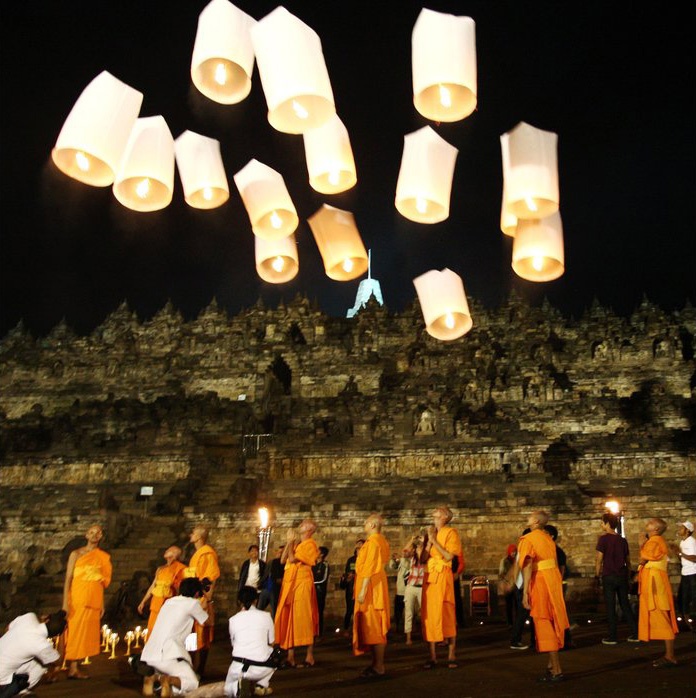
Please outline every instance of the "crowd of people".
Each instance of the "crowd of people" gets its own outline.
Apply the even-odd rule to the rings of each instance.
[[[384,520],[378,513],[369,516],[338,584],[346,593],[344,629],[351,637],[353,654],[370,657],[360,676],[367,681],[384,675],[387,670],[387,644],[392,622],[412,645],[415,618],[420,614],[421,634],[428,651],[422,667],[428,671],[442,665],[454,670],[458,665],[456,646],[458,619],[456,580],[465,568],[460,535],[450,524],[454,515],[446,505],[433,509],[431,525],[418,531],[395,555],[383,533]],[[270,561],[260,559],[258,545],[249,545],[248,558],[241,566],[237,591],[239,609],[228,622],[232,658],[223,688],[224,696],[237,697],[247,681],[255,695],[271,695],[270,679],[278,667],[315,666],[315,643],[323,635],[323,614],[329,583],[328,549],[315,543],[316,523],[308,518],[289,534]],[[220,569],[217,554],[209,544],[205,526],[196,526],[189,537],[195,551],[186,565],[180,547],[170,547],[137,609],[142,615],[149,604],[147,641],[141,654],[132,659],[133,669],[143,677],[143,696],[195,694],[203,675],[215,625],[214,596]],[[669,555],[678,556],[683,568],[678,600],[683,616],[693,618],[696,595],[696,548],[691,521],[679,523],[680,545],[670,546],[663,537],[667,524],[660,518],[649,519],[639,541],[638,589],[639,605],[637,617],[629,600],[631,569],[628,544],[618,532],[618,517],[608,512],[603,515],[596,550],[595,578],[601,583],[607,612],[608,636],[601,641],[608,646],[618,643],[616,603],[629,628],[628,642],[663,640],[666,653],[652,664],[656,668],[675,666],[674,640],[678,629],[674,599],[667,571]],[[69,680],[89,679],[77,661],[99,653],[105,588],[109,585],[112,572],[110,556],[99,547],[104,531],[95,524],[86,532],[86,544],[71,553],[65,577],[63,610],[41,619],[31,612],[15,618],[0,639],[0,698],[7,698],[30,690],[61,657],[50,639],[60,637]],[[566,556],[556,542],[558,534],[545,511],[532,512],[519,542],[510,545],[500,565],[498,591],[505,599],[506,617],[512,629],[511,649],[527,649],[521,635],[528,622],[537,651],[547,656],[547,667],[539,681],[554,683],[564,680],[559,651],[573,645],[564,592]],[[397,573],[392,619],[387,568]],[[441,646],[447,653],[443,659],[438,656]],[[296,653],[304,648],[302,660]]]

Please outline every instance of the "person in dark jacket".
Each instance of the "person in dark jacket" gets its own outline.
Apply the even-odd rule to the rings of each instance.
[[[241,567],[238,585],[238,592],[242,590],[246,585],[254,588],[258,591],[261,585],[261,581],[264,575],[267,563],[259,558],[259,547],[255,544],[251,544],[248,549],[249,558],[243,562]]]

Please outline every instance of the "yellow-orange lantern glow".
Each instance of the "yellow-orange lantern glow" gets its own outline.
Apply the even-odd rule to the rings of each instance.
[[[333,94],[319,36],[308,26],[280,5],[251,28],[251,36],[260,77],[268,108],[268,119],[271,126],[281,132],[299,134],[322,125],[336,112]]]
[[[256,269],[260,278],[270,283],[278,284],[288,282],[297,275],[299,268],[298,250],[295,236],[292,234],[281,239],[267,240],[255,235],[255,253]]]
[[[454,122],[469,116],[477,106],[477,81],[475,23],[472,18],[436,12],[428,9],[422,9],[414,26],[412,37],[412,71],[414,102],[416,108],[424,117],[439,122]]]
[[[199,16],[191,63],[191,75],[193,83],[201,93],[210,99],[222,104],[234,104],[243,100],[251,91],[251,80],[254,64],[254,54],[249,31],[255,20],[226,0],[212,0],[202,11]]]
[[[253,158],[245,167],[234,175],[234,180],[250,219],[254,234],[268,240],[276,240],[286,237],[295,231],[299,222],[296,210],[281,174]]]
[[[184,193],[186,203],[195,208],[202,209],[210,209],[218,207],[225,203],[229,197],[229,187],[221,156],[219,141],[187,130],[175,140],[175,157]]]
[[[520,122],[514,129],[500,137],[501,145],[504,183],[508,210],[519,219],[533,219],[544,218],[559,210],[559,193],[557,155],[557,134],[536,128],[524,122]]]
[[[561,276],[564,272],[564,248],[561,214],[557,212],[543,219],[519,221],[513,243],[512,258],[512,269],[521,277],[529,281],[544,282],[553,280]]]
[[[366,272],[368,268],[368,255],[358,230],[352,213],[324,204],[308,221],[324,263],[326,273],[329,278],[339,281],[345,281],[357,278]]]
[[[473,325],[461,277],[446,268],[440,271],[431,270],[413,280],[419,300],[428,334],[437,339],[447,341],[458,339],[469,331]]]
[[[450,200],[453,176],[458,150],[442,138],[430,126],[426,126],[405,136],[401,165],[397,183],[395,205],[398,211],[405,217],[416,222],[432,224],[446,220],[449,215]]]
[[[75,103],[63,126],[51,154],[54,164],[65,174],[85,184],[101,187],[109,186],[113,184],[131,132],[139,113],[143,98],[143,94],[122,82],[104,70],[89,83]]]
[[[138,118],[133,128],[113,188],[114,195],[120,203],[133,210],[143,212],[159,210],[166,207],[171,201],[173,193],[175,161],[174,156],[174,140],[165,120],[162,116]]]
[[[504,188],[501,206],[500,226],[503,233],[508,236],[513,237],[515,236],[516,229],[518,221],[517,217],[510,211],[506,201],[505,190]]]
[[[347,129],[336,113],[329,120],[319,127],[305,131],[303,137],[310,185],[317,191],[324,194],[333,194],[345,191],[354,186],[357,181],[355,162]]]

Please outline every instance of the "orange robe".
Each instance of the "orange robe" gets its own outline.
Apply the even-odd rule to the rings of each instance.
[[[101,637],[100,632],[102,611],[104,607],[104,590],[111,583],[112,569],[110,554],[96,548],[79,557],[75,562],[69,594],[69,611],[67,619],[67,637],[65,658],[68,662],[99,654],[101,650]]]
[[[169,565],[165,565],[158,568],[155,575],[154,586],[150,602],[150,610],[147,628],[148,632],[147,637],[151,635],[156,620],[164,601],[178,593],[178,589],[184,573],[186,566],[179,561],[175,560]]]
[[[216,552],[210,545],[205,544],[194,553],[189,562],[189,566],[184,569],[183,577],[196,577],[200,580],[207,578],[213,583],[221,576]],[[197,637],[197,650],[208,649],[213,641],[214,631],[214,607],[212,603],[208,604],[205,599],[201,599],[201,604],[208,614],[208,618],[204,625],[194,622],[194,627]]]
[[[452,561],[446,561],[438,550],[433,546],[430,550],[422,592],[421,613],[423,635],[425,642],[439,642],[447,638],[456,636],[456,612],[452,566]],[[458,534],[452,527],[444,526],[438,531],[436,539],[439,544],[453,556],[462,557],[461,541]]]
[[[649,538],[640,549],[640,557],[649,562],[640,568],[639,575],[639,631],[638,636],[640,640],[646,642],[653,639],[672,640],[678,632],[673,595],[667,571],[668,548],[663,536],[656,535]]]
[[[529,587],[530,615],[534,620],[537,650],[541,652],[549,652],[558,651],[564,645],[564,633],[569,625],[563,594],[562,577],[557,564],[556,545],[551,537],[547,532],[537,529],[522,537],[518,544],[519,565],[521,569],[532,564],[532,571]]]
[[[390,623],[390,609],[388,585],[385,566],[390,560],[390,546],[382,534],[373,532],[367,539],[359,551],[356,560],[354,591],[355,597],[353,623],[353,651],[356,656],[369,650],[372,645],[386,644]],[[361,590],[365,579],[369,579],[363,604],[358,602],[357,597]]]
[[[311,538],[299,543],[294,550],[295,561],[286,563],[275,619],[275,640],[284,649],[311,645],[319,631],[319,616],[312,567],[316,564],[319,554],[316,542]]]

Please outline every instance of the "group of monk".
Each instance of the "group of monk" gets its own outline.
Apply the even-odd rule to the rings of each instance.
[[[548,655],[547,671],[540,681],[553,682],[564,680],[558,652],[563,648],[565,630],[569,627],[555,545],[545,528],[549,519],[547,512],[537,511],[528,516],[528,532],[519,539],[517,565],[523,576],[523,604],[534,620],[537,650]],[[306,518],[296,530],[289,530],[281,558],[285,571],[275,617],[275,641],[286,653],[287,666],[314,666],[314,640],[319,634],[319,617],[312,569],[320,554],[313,537],[317,524]],[[421,616],[423,637],[430,654],[423,667],[429,670],[438,666],[437,647],[447,645],[446,667],[456,669],[456,611],[452,563],[456,557],[463,566],[462,542],[456,530],[449,525],[454,515],[447,506],[437,506],[432,513],[432,523],[426,534],[420,561],[427,566],[423,582]],[[78,660],[100,652],[100,623],[104,608],[103,597],[112,575],[110,556],[98,547],[104,532],[96,524],[86,532],[86,545],[70,553],[65,581],[64,604],[68,622],[65,650],[69,679],[89,678],[78,666]],[[377,513],[369,515],[364,524],[365,542],[357,553],[352,643],[354,655],[370,654],[371,662],[360,675],[368,679],[384,675],[387,640],[391,619],[386,567],[390,560],[390,545],[382,533],[384,519]],[[203,672],[215,622],[213,594],[220,571],[217,555],[207,542],[208,532],[204,526],[195,526],[189,539],[196,549],[187,567],[179,559],[183,551],[174,545],[164,552],[165,564],[158,569],[138,608],[140,613],[150,601],[150,631],[165,600],[176,594],[181,580],[191,576],[203,581],[205,592],[200,601],[209,616],[205,624],[194,623],[197,640],[194,665],[199,675]],[[665,656],[653,664],[657,667],[675,665],[674,638],[678,631],[673,597],[667,571],[668,547],[662,535],[667,526],[661,518],[650,519],[641,538],[639,639],[646,642],[656,639],[665,640]],[[306,647],[305,657],[299,665],[295,649]]]

